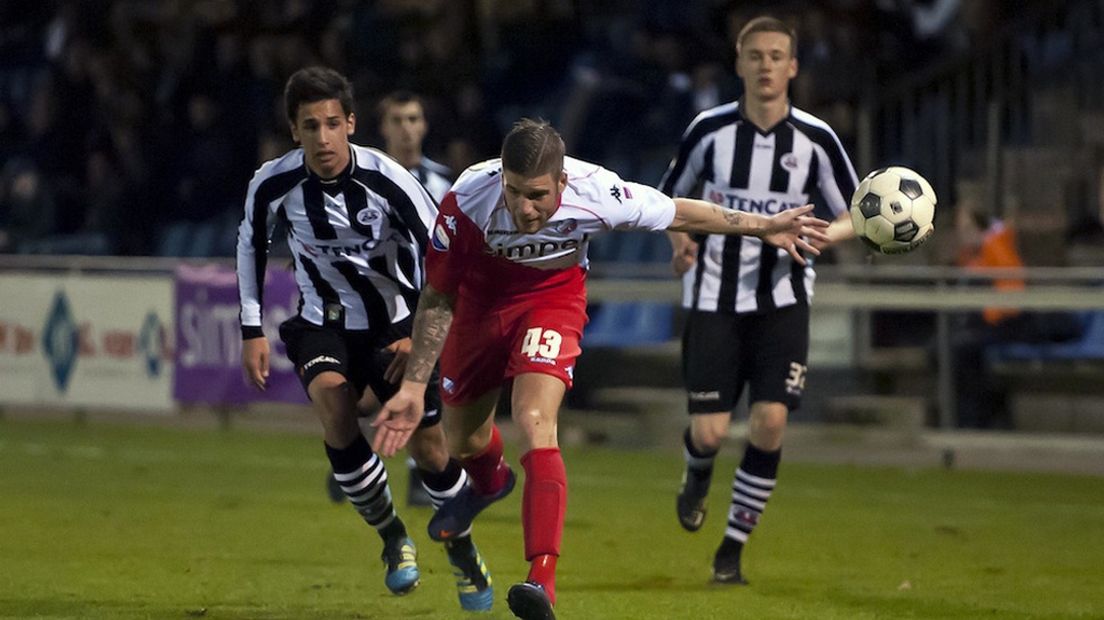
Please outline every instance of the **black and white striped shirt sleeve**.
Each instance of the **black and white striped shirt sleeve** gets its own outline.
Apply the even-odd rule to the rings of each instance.
[[[675,157],[670,163],[659,184],[659,190],[670,197],[688,196],[694,191],[699,181],[705,165],[704,156],[707,146],[709,132],[703,130],[702,124],[706,114],[700,114],[687,128],[680,143],[679,151]]]
[[[272,217],[273,204],[291,189],[285,187],[290,179],[285,179],[288,173],[278,174],[277,165],[281,160],[272,160],[259,168],[250,182],[245,200],[243,217],[238,229],[237,250],[237,275],[240,305],[240,322],[243,340],[263,336],[262,321],[263,290],[269,243],[276,224],[276,218]]]

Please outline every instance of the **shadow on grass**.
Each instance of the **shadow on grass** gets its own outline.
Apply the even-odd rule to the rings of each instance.
[[[668,575],[652,575],[646,577],[630,580],[600,581],[583,584],[561,585],[558,589],[564,592],[633,592],[666,591],[699,592],[712,590],[723,587],[706,580],[698,582],[687,582],[677,580]]]
[[[185,605],[179,606],[104,599],[83,599],[75,597],[65,600],[29,598],[0,598],[0,618],[78,618],[82,620],[98,618],[124,620],[134,618],[181,619],[185,620],[198,618],[213,619],[286,620],[347,618],[356,620],[379,618],[379,613],[372,611],[358,612],[347,607],[319,608],[299,608],[284,606],[275,609],[263,604],[231,604]],[[439,618],[442,610],[428,607],[414,609],[404,608],[401,613],[403,618]]]

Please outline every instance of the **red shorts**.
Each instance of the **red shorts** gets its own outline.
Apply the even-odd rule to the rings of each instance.
[[[458,312],[455,316],[440,358],[440,392],[443,402],[452,405],[465,405],[501,386],[505,380],[524,373],[540,373],[558,377],[570,389],[572,384],[575,361],[581,351],[579,344],[587,318],[585,297],[581,295],[565,299],[561,296],[531,298],[509,305],[502,305],[483,312]]]

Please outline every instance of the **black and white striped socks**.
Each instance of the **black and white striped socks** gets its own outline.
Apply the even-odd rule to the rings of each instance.
[[[735,473],[732,497],[725,537],[744,543],[757,524],[775,487],[778,467],[780,461],[781,449],[771,452],[765,452],[748,443],[741,463]]]
[[[325,448],[333,469],[335,478],[353,506],[367,523],[381,532],[397,519],[388,482],[387,474],[383,461],[373,451],[363,435],[358,434],[355,440],[344,449],[336,449],[326,444]]]

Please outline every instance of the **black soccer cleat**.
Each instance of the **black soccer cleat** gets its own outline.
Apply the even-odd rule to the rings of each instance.
[[[738,543],[733,544],[726,538],[716,553],[713,564],[713,581],[719,584],[748,585],[741,572],[741,556],[742,544]]]
[[[417,565],[417,555],[416,548],[412,540],[408,536],[402,535],[385,541],[381,557],[386,569],[385,584],[390,591],[397,595],[402,595],[414,590],[420,583],[420,572]]]
[[[683,473],[682,485],[676,499],[676,504],[678,519],[683,528],[691,532],[696,532],[702,527],[706,514],[705,500],[708,492],[709,482],[708,476],[703,480],[688,470]]]
[[[510,609],[516,617],[526,620],[556,620],[552,604],[542,585],[529,581],[525,581],[511,587],[508,593],[507,601]]]
[[[465,536],[445,542],[448,559],[453,568],[453,573],[455,577],[460,605],[465,611],[486,611],[491,609],[493,605],[494,593],[491,576],[481,555],[469,537]]]

